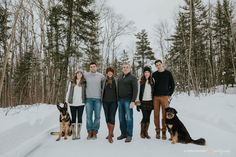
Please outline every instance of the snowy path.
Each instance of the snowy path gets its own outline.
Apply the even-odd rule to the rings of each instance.
[[[235,145],[236,135],[235,129],[236,127],[236,109],[235,98],[231,95],[228,96],[224,95],[222,100],[222,95],[213,95],[215,96],[204,97],[200,99],[191,97],[177,96],[172,103],[178,111],[178,115],[185,125],[194,139],[201,137],[207,138],[207,146],[199,146],[191,144],[177,144],[173,145],[168,141],[159,140],[155,139],[154,124],[152,123],[149,130],[151,138],[150,140],[144,140],[139,137],[139,122],[142,114],[134,111],[134,134],[133,141],[127,144],[122,141],[118,141],[115,139],[113,144],[109,144],[105,138],[107,133],[105,122],[102,111],[101,125],[97,140],[86,140],[87,135],[84,122],[82,130],[82,139],[76,141],[68,140],[55,141],[56,137],[49,135],[50,131],[58,129],[58,114],[55,107],[56,106],[50,107],[50,113],[42,119],[36,120],[30,123],[25,122],[10,128],[9,130],[2,131],[0,135],[0,157],[54,157],[75,156],[92,157],[96,156],[111,157],[121,157],[131,156],[140,157],[177,156],[216,157],[220,156],[229,157],[236,157]],[[118,117],[116,117],[115,137],[117,137],[120,133],[118,125]],[[85,113],[83,119],[85,122]]]

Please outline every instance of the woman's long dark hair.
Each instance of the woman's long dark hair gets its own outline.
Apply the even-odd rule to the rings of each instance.
[[[141,78],[140,83],[142,85],[146,83],[146,79],[144,73]],[[148,79],[148,83],[152,85],[153,83],[154,85],[154,83],[153,79],[150,72],[150,75]]]
[[[82,71],[77,71],[74,76],[72,82],[75,84],[77,84],[76,79],[77,81],[77,74],[80,73],[82,74],[82,76],[80,80],[79,85],[80,86],[85,83],[86,83],[86,81],[84,77],[84,75]]]

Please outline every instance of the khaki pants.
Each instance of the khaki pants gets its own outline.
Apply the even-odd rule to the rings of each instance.
[[[159,133],[160,133],[160,129],[161,130],[164,132],[166,132],[166,126],[165,121],[166,119],[165,108],[167,108],[169,104],[168,101],[169,96],[154,96],[153,102],[154,106],[154,121],[156,129],[156,132]],[[162,111],[162,130],[160,127],[160,107]]]

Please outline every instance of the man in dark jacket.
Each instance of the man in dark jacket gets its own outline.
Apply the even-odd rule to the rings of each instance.
[[[130,73],[131,69],[130,65],[128,63],[124,63],[122,66],[122,72],[123,72],[121,76],[119,76],[118,81],[118,106],[119,116],[121,135],[116,139],[121,140],[126,138],[125,142],[131,142],[133,134],[133,108],[135,105],[135,103],[134,103],[136,99],[138,90],[137,79],[135,76]]]
[[[153,100],[154,106],[154,121],[156,129],[156,138],[159,139],[160,139],[160,131],[162,130],[162,139],[165,140],[166,140],[166,130],[165,117],[166,119],[165,112],[165,108],[167,108],[169,104],[168,99],[169,101],[169,97],[173,94],[175,87],[175,85],[173,77],[171,72],[165,69],[163,65],[161,60],[156,60],[155,63],[155,65],[157,69],[157,71],[152,74],[154,75],[152,75],[155,82],[154,89],[154,96]],[[160,127],[160,107],[162,110],[162,129]]]

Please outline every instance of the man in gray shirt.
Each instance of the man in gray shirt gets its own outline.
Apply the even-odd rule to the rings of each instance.
[[[101,103],[101,82],[104,77],[101,73],[97,72],[97,67],[96,63],[92,62],[91,64],[90,62],[90,72],[85,73],[84,75],[87,83],[86,92],[86,126],[88,133],[87,139],[95,139],[97,138],[97,134],[100,126],[100,121]],[[93,111],[94,113],[94,117],[95,117],[93,121]]]

